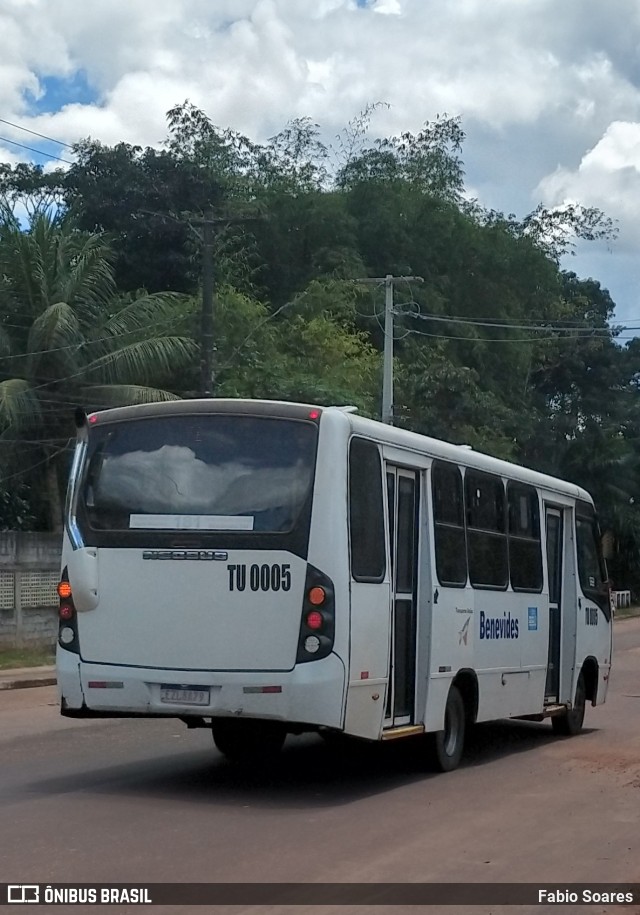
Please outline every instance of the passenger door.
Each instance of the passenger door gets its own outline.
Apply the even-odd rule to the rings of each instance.
[[[557,702],[559,698],[561,615],[563,565],[563,531],[562,514],[560,510],[546,506],[546,544],[549,594],[549,639],[547,673],[545,691],[545,700]]]
[[[391,638],[389,668],[389,683],[387,691],[385,718],[385,727],[396,727],[414,722],[415,708],[416,647],[417,627],[417,583],[419,527],[418,523],[420,496],[419,476],[416,471],[388,464],[386,469],[389,525],[389,553],[391,560]]]

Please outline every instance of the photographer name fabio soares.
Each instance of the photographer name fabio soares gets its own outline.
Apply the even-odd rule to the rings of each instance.
[[[568,888],[548,890],[543,888],[538,890],[538,902],[542,904],[594,904],[633,903],[636,899],[633,891],[611,890],[602,891],[583,887],[579,890],[572,890]]]

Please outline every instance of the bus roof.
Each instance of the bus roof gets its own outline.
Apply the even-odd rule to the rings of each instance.
[[[340,414],[357,434],[397,447],[420,453],[436,459],[449,461],[482,471],[506,476],[516,481],[532,485],[593,504],[592,498],[586,490],[575,484],[472,449],[468,446],[457,445],[357,415],[353,407],[326,406],[273,400],[220,398],[180,399],[120,407],[92,413],[97,423],[128,421],[159,416],[182,415],[193,413],[243,413],[268,416],[275,412],[281,417],[306,418],[313,412]],[[85,423],[78,421],[79,427]]]
[[[550,490],[566,496],[593,504],[593,499],[587,491],[578,485],[481,452],[476,451],[467,445],[458,445],[395,427],[373,420],[358,416],[350,415],[349,420],[352,428],[355,433],[387,443],[393,446],[419,452],[433,458],[452,462],[481,471],[505,476],[515,481]]]

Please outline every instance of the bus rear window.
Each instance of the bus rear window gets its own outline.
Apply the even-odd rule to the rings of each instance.
[[[155,417],[105,426],[92,431],[89,464],[83,490],[84,511],[91,529],[107,531],[196,531],[287,532],[293,529],[307,501],[313,480],[317,432],[315,424],[303,421],[222,414],[202,414],[185,416]]]

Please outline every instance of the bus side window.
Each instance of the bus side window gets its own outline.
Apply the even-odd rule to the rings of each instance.
[[[595,515],[591,506],[578,503],[576,518],[576,532],[578,567],[579,578],[583,593],[601,607],[608,620],[611,612],[606,569],[600,545],[599,531]]]
[[[382,479],[382,466],[378,445],[362,439],[352,438],[349,450],[349,520],[351,572],[355,581],[370,582],[381,582],[384,578],[386,567],[384,529],[384,511]]]
[[[520,591],[541,592],[543,584],[538,492],[531,486],[509,482],[507,486],[509,521],[509,558],[511,585],[514,590]]]
[[[475,587],[505,590],[508,584],[508,566],[504,484],[501,478],[484,473],[468,470],[465,476],[465,497],[467,516],[467,539],[470,582]]]
[[[462,478],[459,468],[452,464],[435,462],[432,471],[432,482],[434,525],[434,540],[436,563],[436,570],[439,582],[442,586],[457,587],[465,587],[467,580],[467,564],[464,521],[464,507]]]

